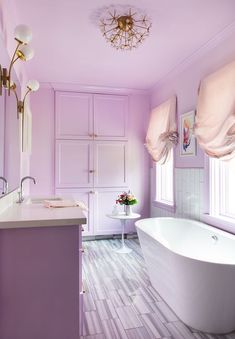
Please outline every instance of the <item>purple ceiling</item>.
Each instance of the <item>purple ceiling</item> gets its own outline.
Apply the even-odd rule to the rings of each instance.
[[[86,85],[135,88],[142,89],[150,88],[165,75],[223,30],[235,20],[235,0],[131,0],[127,2],[120,0],[112,5],[129,5],[147,12],[152,20],[152,27],[150,35],[140,47],[131,51],[118,51],[112,48],[105,40],[101,34],[97,22],[97,13],[106,6],[111,6],[110,0],[30,0],[13,0],[19,22],[31,25],[33,32],[33,39],[32,44],[35,50],[35,57],[26,66],[30,78],[35,78],[42,82],[72,83]]]

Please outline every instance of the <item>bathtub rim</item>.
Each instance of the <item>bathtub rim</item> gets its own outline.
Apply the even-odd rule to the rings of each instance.
[[[137,229],[137,235],[139,230],[143,232],[156,241],[162,246],[166,248],[173,253],[184,258],[197,261],[203,263],[213,264],[218,265],[222,265],[226,266],[235,267],[235,259],[233,263],[220,262],[205,260],[207,259],[202,259],[196,258],[192,256],[185,255],[169,247],[165,244],[160,241],[159,239],[155,238],[150,234],[143,228],[139,227],[139,224],[141,224],[141,221],[154,220],[158,219],[167,220],[173,220],[175,219],[179,221],[189,221],[197,224],[203,228],[213,232],[215,228],[215,232],[223,236],[225,235],[229,237],[230,239],[235,240],[235,234],[225,231],[213,226],[197,220],[189,219],[185,218],[165,217],[149,217],[151,218],[146,218],[140,219],[135,222],[135,225]]]

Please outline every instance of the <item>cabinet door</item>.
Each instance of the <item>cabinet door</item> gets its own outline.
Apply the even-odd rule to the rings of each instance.
[[[93,146],[91,142],[85,140],[81,141],[75,140],[56,140],[56,171],[55,176],[56,188],[70,188],[93,187]]]
[[[127,186],[127,142],[113,141],[95,141],[94,144],[94,187],[118,187]]]
[[[93,129],[92,104],[92,94],[69,92],[56,92],[56,137],[62,139],[75,139],[79,138],[88,139],[92,138]]]
[[[109,95],[95,94],[94,97],[94,134],[95,138],[99,139],[120,140],[127,139],[127,125],[128,103],[128,96]]]
[[[95,190],[94,199],[95,202],[94,207],[95,208],[94,215],[94,235],[116,234],[121,233],[122,229],[120,220],[112,219],[106,216],[111,213],[116,201],[118,195],[124,191],[128,189],[124,187],[125,188],[113,189],[104,189],[100,188]],[[120,206],[120,211],[123,211],[123,206]]]
[[[73,199],[77,201],[81,201],[87,206],[88,210],[89,211],[84,211],[84,213],[87,219],[87,224],[83,226],[84,231],[82,232],[82,236],[94,235],[93,234],[93,230],[94,212],[94,191],[89,189],[56,189],[56,195],[58,195],[62,197],[63,198],[69,199]]]

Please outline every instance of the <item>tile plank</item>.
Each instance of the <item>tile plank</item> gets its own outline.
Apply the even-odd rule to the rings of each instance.
[[[138,239],[130,239],[126,240],[129,247],[133,248],[133,252],[127,255],[120,255],[112,250],[120,247],[121,243],[120,239],[110,239],[106,240],[84,241],[82,246],[86,249],[83,258],[83,285],[86,291],[84,298],[84,331],[82,339],[136,339],[140,338],[147,339],[152,338],[171,339],[235,339],[235,332],[225,335],[213,335],[204,333],[190,328],[183,324],[151,285],[146,267]]]

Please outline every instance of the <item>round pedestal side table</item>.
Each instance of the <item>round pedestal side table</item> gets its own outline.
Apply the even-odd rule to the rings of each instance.
[[[126,245],[124,241],[124,234],[126,222],[127,220],[136,219],[140,218],[141,216],[141,215],[137,213],[133,213],[129,215],[127,215],[124,213],[120,213],[116,215],[108,214],[107,217],[114,219],[119,219],[121,223],[122,227],[122,245],[120,249],[116,250],[114,250],[118,253],[127,254],[125,253],[129,253],[133,250],[127,246]]]

